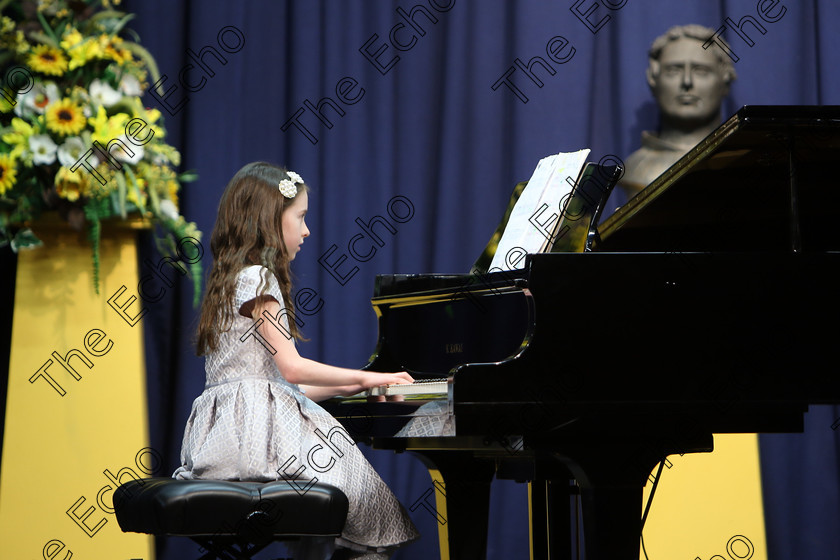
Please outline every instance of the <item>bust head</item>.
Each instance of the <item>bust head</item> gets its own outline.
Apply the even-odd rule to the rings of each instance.
[[[719,120],[722,101],[728,95],[730,83],[736,79],[735,68],[727,55],[719,48],[703,49],[703,44],[715,34],[714,30],[698,25],[674,26],[654,41],[649,52],[649,66],[647,72],[647,81],[660,109],[663,125],[688,131]]]

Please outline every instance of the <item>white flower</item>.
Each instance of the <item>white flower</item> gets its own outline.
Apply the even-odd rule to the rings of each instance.
[[[125,74],[120,81],[118,88],[124,95],[140,97],[143,93],[139,80],[133,75],[129,74]]]
[[[83,156],[86,151],[84,142],[79,136],[68,137],[63,144],[58,147],[57,154],[58,159],[62,166],[70,168]],[[96,167],[99,162],[98,158],[93,154],[97,153],[94,150],[86,160],[92,167]]]
[[[303,179],[296,173],[291,171],[287,171],[287,174],[290,180],[295,184],[300,183],[304,183]]]
[[[122,99],[122,94],[114,89],[106,82],[95,79],[90,84],[89,90],[92,101],[96,104],[106,107],[110,107]]]
[[[286,198],[294,198],[297,193],[297,188],[294,183],[290,180],[283,180],[279,182],[279,189],[282,195]]]
[[[122,144],[115,142],[110,150],[111,155],[116,159],[123,162],[135,165],[143,158],[144,152],[144,148],[131,143],[127,138],[125,134],[124,134],[117,138]],[[132,155],[123,148],[123,145],[127,146],[127,149],[131,151]]]
[[[51,82],[39,83],[38,81],[29,91],[18,96],[14,111],[17,116],[23,118],[29,118],[36,114],[40,115],[44,114],[47,106],[51,103],[60,99],[60,93],[55,83]]]
[[[56,152],[57,146],[48,135],[40,134],[42,135],[31,135],[29,138],[29,147],[33,157],[33,163],[47,165],[53,163],[56,158]]]
[[[159,207],[160,212],[163,216],[172,220],[177,221],[180,216],[178,210],[176,206],[170,199],[164,199],[160,201]]]

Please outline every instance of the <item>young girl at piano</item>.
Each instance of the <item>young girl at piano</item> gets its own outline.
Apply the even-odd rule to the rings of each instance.
[[[308,205],[308,187],[298,174],[267,163],[255,162],[242,167],[229,182],[222,196],[210,244],[214,260],[208,280],[197,335],[198,354],[205,356],[206,385],[202,394],[194,401],[183,439],[180,468],[173,474],[174,478],[240,480],[302,479],[297,483],[302,489],[313,478],[341,489],[349,499],[350,507],[344,531],[334,545],[345,549],[343,558],[388,558],[395,548],[420,537],[406,512],[337,421],[315,402],[336,395],[348,395],[381,385],[413,382],[408,373],[377,373],[333,367],[300,356],[294,342],[301,337],[295,323],[289,266],[310,233],[305,221]]]

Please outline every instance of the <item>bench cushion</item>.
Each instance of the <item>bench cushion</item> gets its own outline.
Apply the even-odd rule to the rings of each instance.
[[[307,482],[303,481],[297,487],[295,481],[248,482],[205,480],[178,480],[170,478],[151,478],[130,481],[120,486],[114,494],[114,507],[118,523],[123,531],[160,535],[181,536],[246,535],[249,531],[276,537],[315,536],[339,536],[343,528],[348,510],[348,500],[341,490],[329,485],[316,483],[304,491]]]

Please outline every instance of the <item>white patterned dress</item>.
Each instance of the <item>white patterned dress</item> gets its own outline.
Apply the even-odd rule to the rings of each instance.
[[[173,473],[173,478],[260,481],[282,479],[316,480],[339,487],[349,498],[349,512],[342,536],[335,544],[359,551],[384,552],[418,538],[419,534],[402,506],[337,421],[321,407],[301,393],[299,387],[286,381],[277,368],[270,353],[256,335],[255,322],[238,314],[240,306],[255,297],[263,277],[268,278],[268,292],[283,307],[284,301],[276,279],[266,268],[252,266],[242,270],[237,278],[235,290],[235,316],[231,329],[220,334],[217,350],[205,357],[206,383],[204,391],[193,403],[182,443],[181,466]],[[288,333],[288,319],[282,314],[282,320]],[[305,488],[306,482],[298,482],[300,488]]]

